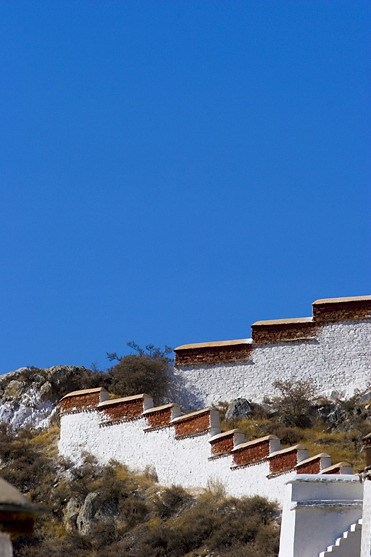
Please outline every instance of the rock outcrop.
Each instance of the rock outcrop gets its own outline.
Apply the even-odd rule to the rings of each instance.
[[[230,402],[225,415],[225,419],[227,422],[240,419],[245,418],[252,413],[252,409],[249,403],[246,399],[242,398],[238,398]]]
[[[63,395],[72,390],[93,387],[102,383],[102,374],[90,370],[81,366],[55,366],[43,369],[25,367],[6,374],[0,377],[0,422],[4,422],[15,428],[27,426],[38,427],[45,427],[49,424],[51,417],[55,414],[57,402]]]

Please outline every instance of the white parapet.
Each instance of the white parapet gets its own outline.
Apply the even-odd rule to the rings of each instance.
[[[329,455],[321,453],[309,458],[305,446],[297,445],[281,449],[279,437],[272,435],[246,440],[244,435],[238,428],[220,433],[219,412],[214,408],[206,408],[182,415],[177,404],[170,403],[153,408],[151,398],[144,394],[98,402],[95,407],[83,391],[81,398],[78,393],[73,395],[75,401],[61,413],[59,450],[61,455],[77,463],[82,463],[85,452],[94,455],[100,463],[105,464],[112,460],[123,463],[133,470],[142,471],[149,467],[155,470],[159,482],[164,485],[178,484],[186,488],[206,488],[209,482],[221,482],[225,487],[227,493],[233,496],[246,496],[259,495],[283,502],[286,483],[291,479],[296,511],[316,508],[318,517],[323,509],[328,507],[332,513],[337,504],[342,514],[345,508],[358,508],[360,503],[348,497],[349,485],[352,493],[358,490],[352,487],[355,476],[342,472],[349,469],[349,463],[342,462],[332,465]],[[305,489],[311,483],[311,503],[302,503],[308,499]],[[343,498],[339,494],[343,484],[346,492]],[[325,490],[330,491],[328,498],[324,497]],[[348,500],[347,504],[340,504],[342,499]]]
[[[364,489],[363,512],[362,536],[361,543],[361,557],[370,557],[371,553],[371,477],[366,478],[364,481]]]
[[[291,466],[270,479],[270,462],[264,454],[254,458],[253,454],[236,465],[236,453],[232,450],[225,454],[215,456],[211,451],[209,440],[223,440],[227,435],[215,433],[219,425],[219,414],[213,409],[207,409],[172,419],[167,426],[148,428],[148,414],[147,410],[133,420],[111,423],[107,426],[101,421],[100,410],[86,412],[62,414],[59,447],[60,454],[76,463],[81,463],[85,452],[93,455],[104,465],[112,459],[127,465],[133,470],[142,471],[148,467],[154,468],[159,482],[164,485],[181,485],[186,488],[206,488],[209,482],[221,482],[225,487],[227,493],[234,496],[261,495],[282,502],[286,482],[297,474]],[[254,452],[266,442],[266,450],[267,454],[279,446],[279,440],[274,436],[269,436],[247,443],[239,444],[244,437],[233,429],[232,436],[238,447]],[[201,425],[204,430],[192,432]],[[164,405],[165,410],[172,405]]]

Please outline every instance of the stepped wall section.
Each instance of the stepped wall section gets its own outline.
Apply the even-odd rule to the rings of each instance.
[[[110,400],[108,393],[101,388],[69,393],[60,401],[61,427],[59,450],[61,455],[78,463],[86,452],[92,454],[102,463],[107,463],[112,459],[127,465],[132,470],[144,471],[148,467],[156,472],[160,484],[169,486],[175,484],[188,488],[205,488],[210,481],[222,483],[228,493],[235,496],[260,495],[282,502],[285,484],[299,473],[326,474],[330,468],[332,474],[351,474],[351,467],[347,462],[332,466],[329,455],[322,453],[309,458],[307,450],[301,445],[281,449],[280,440],[274,434],[257,439],[246,439],[242,432],[236,429],[220,432],[219,412],[213,408],[205,408],[186,414],[181,414],[179,406],[171,403],[154,408],[151,397],[144,394]]]
[[[274,392],[272,385],[277,380],[309,380],[320,394],[329,394],[334,391],[341,396],[351,396],[355,389],[364,389],[368,386],[371,375],[371,296],[317,300],[313,304],[312,317],[255,322],[252,326],[252,338],[228,341],[222,341],[182,345],[175,349],[175,378],[178,384],[177,399],[185,407],[192,408],[242,397],[250,400],[261,401],[263,397]]]

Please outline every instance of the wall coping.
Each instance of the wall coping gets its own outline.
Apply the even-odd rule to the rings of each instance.
[[[1,510],[7,507],[19,510],[25,510],[30,511],[33,507],[30,501],[17,489],[12,485],[2,478],[0,478],[0,508]]]
[[[138,395],[133,395],[133,396],[117,398],[104,401],[101,402],[97,404],[97,408],[101,408],[103,407],[110,406],[124,402],[129,402],[137,400],[143,400],[146,398],[151,398],[149,395],[145,394],[140,394]]]
[[[300,483],[311,483],[332,482],[355,483],[359,483],[359,475],[349,474],[297,474],[296,477],[291,479],[286,482],[287,484]]]
[[[187,421],[185,420],[190,419],[197,415],[201,415],[207,413],[211,411],[211,409],[212,408],[208,407],[207,408],[183,415],[175,418],[171,420],[171,424],[177,423],[183,421]]]
[[[79,390],[70,392],[63,396],[60,400],[61,401],[67,398],[73,397],[76,396],[81,396],[86,394],[90,394],[97,393],[105,391],[107,392],[105,388],[103,387],[97,387],[99,388],[94,388]]]
[[[216,341],[196,343],[186,344],[176,347],[173,352],[176,352],[182,350],[192,349],[199,348],[207,348],[229,346],[244,345],[248,345],[253,343],[252,338],[245,339],[225,340],[220,341]]]
[[[331,304],[343,303],[361,301],[371,301],[371,295],[366,295],[362,296],[345,297],[335,298],[330,298],[318,299],[312,303],[312,305]]]
[[[320,474],[328,474],[328,472],[333,470],[338,469],[345,467],[352,467],[352,464],[346,461],[343,461],[336,463],[320,471]]]
[[[232,449],[232,452],[239,452],[237,451],[242,450],[245,448],[250,447],[263,442],[275,439],[279,440],[278,436],[272,435],[268,435],[254,440],[242,443],[238,445]],[[280,451],[276,451],[276,453],[278,452]]]
[[[324,457],[329,458],[331,458],[330,455],[324,452],[322,452],[301,461],[294,467],[296,469],[302,467],[302,466],[319,459]]]
[[[142,412],[143,415],[147,415],[149,414],[158,412],[162,410],[169,409],[175,407],[180,408],[179,404],[173,403],[170,403],[148,409]]]
[[[268,459],[273,458],[276,456],[278,456],[286,453],[293,452],[296,450],[306,450],[306,448],[305,446],[301,444],[298,444],[287,448],[281,449],[272,453],[267,457]]]
[[[234,435],[236,433],[243,433],[243,431],[237,428],[235,429],[229,430],[225,432],[220,433],[212,437],[209,441],[209,443],[213,443],[215,441],[222,439],[222,438]]]
[[[0,478],[0,535],[8,536],[9,543],[13,535],[26,534],[31,534],[33,530],[35,515],[40,513],[41,508],[36,507],[17,489],[2,478]],[[1,556],[3,554],[0,549]]]
[[[269,320],[262,320],[254,322],[252,325],[254,327],[274,325],[298,324],[307,323],[313,323],[313,318],[311,317],[303,317],[301,318],[288,318]]]

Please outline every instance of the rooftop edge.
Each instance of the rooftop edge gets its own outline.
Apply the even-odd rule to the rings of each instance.
[[[174,348],[174,351],[190,349],[199,348],[219,347],[228,346],[244,345],[248,345],[252,344],[252,338],[246,339],[226,340],[218,341],[206,342],[186,344],[178,346],[179,347]]]

